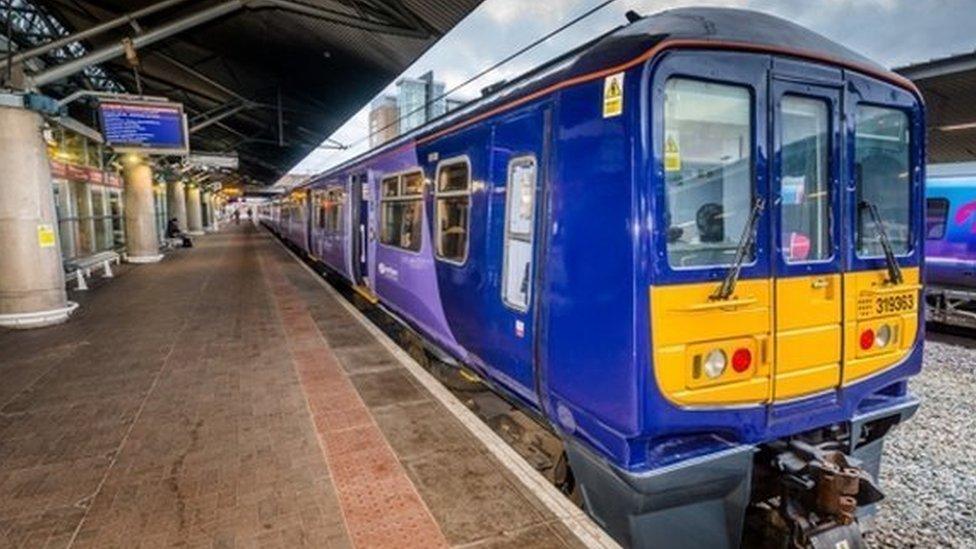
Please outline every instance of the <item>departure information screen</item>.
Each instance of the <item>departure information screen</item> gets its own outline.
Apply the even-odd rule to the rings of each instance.
[[[104,138],[107,144],[120,151],[130,150],[161,154],[181,154],[187,151],[186,129],[182,104],[119,102],[101,102],[99,110]]]

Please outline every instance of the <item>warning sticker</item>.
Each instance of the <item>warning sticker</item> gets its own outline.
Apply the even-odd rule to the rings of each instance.
[[[623,95],[624,73],[620,72],[606,77],[604,83],[603,106],[603,118],[615,117],[623,113]]]
[[[41,248],[48,248],[56,246],[56,235],[53,226],[48,224],[39,224],[37,228],[38,243]]]
[[[677,139],[672,135],[667,135],[665,139],[664,164],[665,172],[681,171],[681,158],[679,146]]]

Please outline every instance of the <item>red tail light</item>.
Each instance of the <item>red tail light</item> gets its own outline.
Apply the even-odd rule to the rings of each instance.
[[[875,335],[874,331],[870,329],[866,329],[860,336],[860,346],[862,350],[867,350],[871,348],[874,344],[875,340]]]
[[[750,368],[752,359],[751,352],[745,348],[740,348],[733,353],[732,360],[732,366],[735,372],[742,373]]]

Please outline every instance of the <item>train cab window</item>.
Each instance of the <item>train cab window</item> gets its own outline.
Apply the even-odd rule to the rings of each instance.
[[[829,201],[829,109],[826,102],[818,99],[787,95],[783,97],[780,108],[781,152],[780,180],[781,220],[781,242],[783,258],[788,262],[801,262],[823,260],[831,257]]]
[[[944,198],[928,198],[926,201],[926,238],[929,240],[939,240],[945,237],[947,218],[950,207],[949,201]]]
[[[895,254],[904,254],[910,251],[910,219],[911,187],[909,173],[909,118],[905,112],[896,109],[867,105],[858,105],[856,113],[855,136],[855,163],[854,172],[856,180],[857,212],[856,243],[858,255],[864,257],[879,257],[885,254],[878,234],[878,226],[871,213],[871,205],[876,208]]]
[[[462,264],[467,258],[470,199],[470,167],[467,158],[462,159],[445,161],[438,168],[436,191],[436,246],[437,256],[441,259]]]
[[[423,209],[422,194],[424,178],[422,172],[418,171],[382,179],[381,220],[380,243],[411,251],[419,251],[421,247]]]
[[[503,298],[505,303],[514,308],[523,311],[528,308],[531,289],[532,255],[532,243],[534,228],[535,196],[537,172],[535,157],[519,157],[509,163],[506,204],[506,223],[503,280]]]
[[[747,87],[672,77],[665,85],[663,154],[667,201],[667,248],[669,264],[674,268],[685,268],[726,265],[732,262],[738,242],[750,213],[754,188],[752,153],[753,139],[751,90]],[[752,262],[752,256],[747,256],[746,263]]]

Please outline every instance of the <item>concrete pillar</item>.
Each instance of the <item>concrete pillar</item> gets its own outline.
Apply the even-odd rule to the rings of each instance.
[[[213,214],[212,193],[208,190],[203,190],[201,194],[202,216],[202,224],[205,232],[214,232],[213,221]]]
[[[125,210],[127,262],[134,263],[152,263],[160,261],[164,255],[159,253],[159,245],[156,228],[155,203],[152,169],[144,157],[136,155],[127,155],[123,162],[123,176],[125,187]]]
[[[218,211],[220,207],[220,202],[217,195],[212,193],[211,196],[211,204],[212,226],[215,232],[219,231],[219,218]]]
[[[199,187],[195,184],[191,184],[186,187],[186,203],[187,215],[188,233],[192,235],[203,235],[201,203],[201,192]]]
[[[187,216],[185,192],[183,181],[167,181],[167,209],[169,218],[177,218],[179,228],[182,232],[187,230]]]
[[[15,328],[34,328],[64,322],[78,305],[68,301],[57,233],[57,223],[49,161],[41,134],[42,119],[39,114],[21,108],[0,107],[0,326]]]

